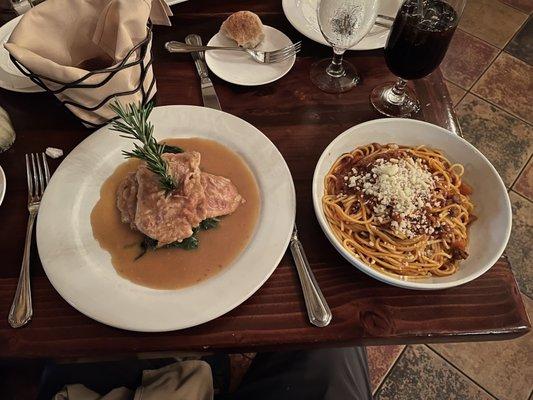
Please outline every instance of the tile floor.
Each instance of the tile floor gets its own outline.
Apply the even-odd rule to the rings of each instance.
[[[441,67],[465,137],[488,157],[498,170],[508,187],[513,208],[513,230],[507,253],[512,263],[529,315],[533,320],[533,269],[530,261],[533,254],[533,0],[468,0],[463,19]],[[371,376],[376,400],[471,400],[475,399],[522,400],[533,400],[533,333],[512,341],[431,345],[368,347]]]

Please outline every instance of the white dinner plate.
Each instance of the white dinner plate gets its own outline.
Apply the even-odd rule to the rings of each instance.
[[[312,194],[316,216],[325,234],[336,249],[346,260],[365,273],[383,282],[405,288],[427,290],[448,288],[464,284],[480,276],[493,266],[504,251],[510,235],[512,215],[510,201],[504,184],[496,170],[481,152],[465,140],[445,129],[426,122],[408,119],[389,118],[370,121],[354,126],[337,137],[324,151],[317,164],[313,179]],[[321,201],[324,188],[324,177],[339,156],[359,146],[375,142],[383,144],[392,143],[412,146],[425,145],[442,151],[451,162],[461,163],[465,168],[464,180],[472,187],[473,191],[471,198],[474,205],[474,215],[478,218],[469,228],[468,258],[459,264],[459,270],[452,275],[444,277],[434,277],[418,280],[402,280],[378,271],[352,256],[338,241],[331,230],[324,214]]]
[[[231,83],[246,86],[256,86],[270,83],[279,79],[289,72],[295,61],[296,55],[282,62],[270,64],[262,64],[255,61],[247,53],[234,51],[213,50],[205,52],[206,63],[211,71],[220,78]],[[274,28],[265,25],[265,39],[258,45],[257,50],[270,51],[282,48],[292,44],[292,41],[282,32]],[[212,37],[208,43],[209,46],[236,46],[235,42],[219,32]]]
[[[318,0],[283,0],[282,4],[285,15],[294,28],[307,37],[317,42],[325,45],[329,45],[324,38],[319,28],[317,17],[317,10]],[[370,32],[356,45],[351,48],[351,50],[369,50],[383,48],[386,42],[389,30],[375,25]],[[378,14],[394,17],[403,0],[380,0],[380,4],[378,10]]]
[[[67,302],[84,314],[98,321],[115,327],[137,331],[167,331],[191,327],[211,320],[235,308],[254,293],[274,271],[286,250],[293,227],[295,215],[295,194],[293,182],[287,164],[273,143],[256,128],[239,118],[221,111],[195,106],[166,106],[155,108],[151,116],[155,129],[154,136],[159,140],[166,138],[202,137],[217,141],[239,154],[247,163],[256,177],[261,195],[261,209],[254,235],[247,247],[234,262],[218,274],[198,284],[178,290],[157,290],[137,285],[119,276],[112,265],[109,253],[102,249],[93,237],[89,214],[98,200],[101,185],[124,160],[121,150],[132,148],[132,141],[121,137],[107,127],[101,128],[83,141],[65,158],[52,177],[41,202],[37,225],[37,245],[44,269],[52,285]]]
[[[5,194],[7,185],[5,173],[0,165],[0,205],[2,204]]]
[[[22,17],[23,16],[18,16],[0,27],[0,87],[12,91],[28,93],[39,92],[45,91],[44,89],[34,83],[27,77],[14,65],[9,56],[9,52],[4,48],[4,44],[6,43],[14,29]]]

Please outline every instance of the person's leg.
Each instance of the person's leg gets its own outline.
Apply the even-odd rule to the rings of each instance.
[[[323,349],[305,351],[266,353],[261,353],[257,355],[237,392],[227,398],[238,400],[242,399],[267,400],[273,399],[280,400],[288,399],[293,400],[343,400],[347,399],[360,400],[372,400],[372,395],[368,375],[368,367],[364,347],[351,348]]]

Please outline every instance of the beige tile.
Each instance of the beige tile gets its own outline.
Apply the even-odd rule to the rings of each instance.
[[[532,201],[533,201],[533,159],[531,159],[520,175],[513,188],[517,192]]]
[[[451,82],[446,80],[445,82],[452,102],[453,106],[456,106],[464,96],[466,94],[466,90],[463,89]]]
[[[430,346],[448,361],[481,386],[500,400],[527,400],[533,387],[533,333],[530,333],[518,339],[505,341],[446,344],[435,344]],[[533,301],[526,296],[523,297],[530,316],[533,312]]]
[[[531,0],[502,0],[502,2],[528,14],[531,14],[533,11],[533,1]]]
[[[375,400],[494,400],[494,398],[474,383],[426,346],[416,345],[407,348],[395,365],[376,395]]]
[[[393,345],[389,346],[371,346],[366,348],[368,360],[371,383],[373,393],[374,393],[401,353],[405,346],[401,345]]]
[[[529,65],[522,61],[506,53],[501,53],[472,89],[472,92],[529,122],[533,124],[533,66]]]
[[[508,245],[505,251],[509,258],[514,273],[520,288],[522,292],[533,298],[533,269],[531,266],[531,261],[533,257],[533,203],[512,191],[511,190],[510,195],[513,217],[512,230]]]
[[[482,74],[489,65],[496,57],[499,52],[499,49],[459,29],[455,33],[445,57],[441,65],[441,69],[443,74],[446,79],[465,89],[470,89],[473,84]]]
[[[519,119],[503,111],[483,100],[471,94],[467,94],[455,109],[465,138],[483,153],[493,164],[508,187],[510,187],[533,153],[533,128]]]
[[[475,36],[482,39],[499,48],[503,48],[521,26],[527,18],[526,14],[502,3],[496,0],[468,0],[464,12],[462,19],[459,25],[462,29]]]

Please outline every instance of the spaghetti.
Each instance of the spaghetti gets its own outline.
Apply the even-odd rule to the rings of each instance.
[[[400,146],[393,144],[382,145],[375,143],[359,147],[337,159],[325,178],[322,202],[325,215],[334,234],[348,252],[374,268],[403,279],[412,279],[451,275],[457,271],[459,261],[468,257],[466,250],[468,239],[468,225],[476,219],[472,214],[474,208],[470,198],[471,188],[462,181],[464,167],[460,164],[453,164],[439,151],[423,146],[416,147]]]

